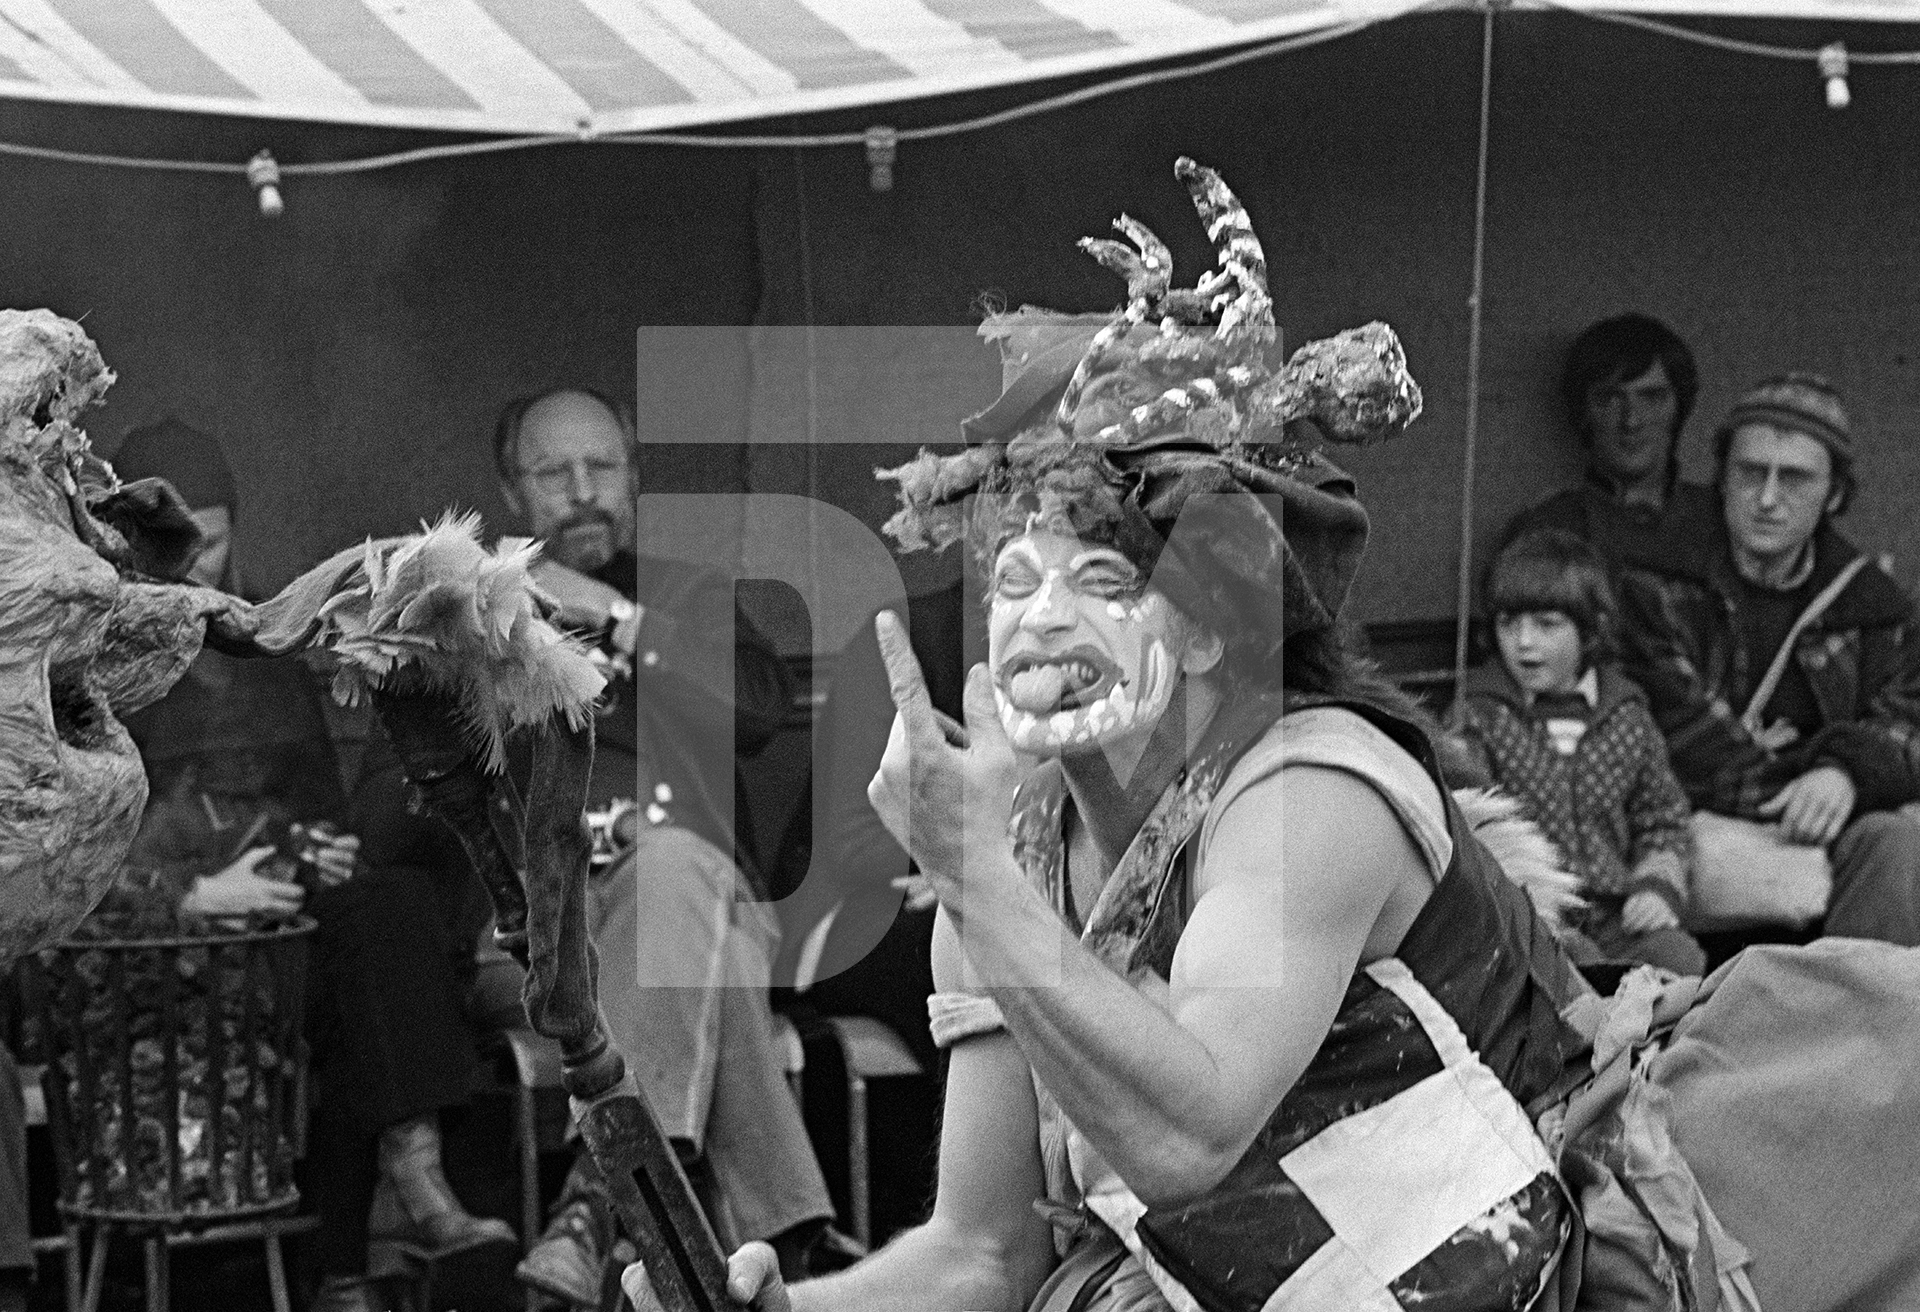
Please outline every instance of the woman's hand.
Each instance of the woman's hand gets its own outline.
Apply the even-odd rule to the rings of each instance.
[[[733,1254],[728,1263],[727,1293],[736,1303],[755,1312],[791,1312],[792,1304],[779,1272],[778,1260],[773,1249],[767,1243],[755,1241],[744,1245]],[[635,1312],[663,1312],[642,1264],[637,1262],[628,1266],[622,1274],[622,1287]]]
[[[989,675],[983,664],[972,667],[966,682],[964,727],[941,715],[933,706],[903,626],[892,612],[881,612],[875,627],[897,712],[879,770],[868,787],[868,797],[886,828],[913,858],[949,911],[957,911],[960,882],[968,865],[1010,854],[1007,826],[1015,793],[1029,766],[1014,751],[1001,725]]]
[[[258,866],[277,852],[273,846],[260,846],[249,850],[231,864],[214,874],[197,879],[180,904],[180,914],[214,919],[239,918],[256,913],[290,915],[298,911],[304,898],[304,891],[296,884],[268,878],[257,873]]]

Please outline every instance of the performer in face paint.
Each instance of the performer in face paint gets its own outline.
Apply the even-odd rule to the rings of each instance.
[[[733,1293],[753,1307],[1147,1312],[1170,1308],[1527,1307],[1553,1277],[1570,1225],[1570,1202],[1523,1107],[1580,1067],[1581,1044],[1557,1014],[1583,987],[1450,800],[1422,720],[1349,657],[1334,628],[1367,532],[1350,480],[1316,454],[1318,437],[1373,441],[1404,428],[1420,405],[1391,331],[1378,324],[1308,347],[1276,370],[1263,257],[1242,209],[1211,170],[1179,165],[1221,256],[1199,288],[1173,289],[1167,249],[1136,223],[1119,225],[1135,246],[1092,242],[1093,254],[1129,277],[1129,307],[1091,320],[1026,309],[988,322],[1009,363],[1003,401],[969,424],[970,450],[901,468],[903,510],[888,526],[905,547],[968,543],[987,612],[988,659],[969,674],[963,727],[935,714],[899,623],[878,621],[899,715],[869,798],[938,892],[932,1032],[951,1052],[938,1196],[931,1221],[848,1273],[786,1288],[752,1245],[732,1259]],[[646,1306],[646,1279],[633,1271],[628,1289]]]

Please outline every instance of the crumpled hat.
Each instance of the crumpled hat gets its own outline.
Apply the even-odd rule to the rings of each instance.
[[[1176,166],[1216,244],[1221,266],[1192,289],[1171,288],[1171,255],[1151,232],[1123,215],[1115,224],[1135,245],[1088,239],[1081,246],[1128,279],[1131,300],[1119,314],[1067,314],[1028,307],[990,319],[981,332],[1002,349],[1003,394],[961,425],[970,449],[945,459],[928,453],[880,476],[900,482],[902,509],[886,526],[904,550],[944,546],[964,535],[968,493],[1000,493],[1069,507],[1102,501],[1116,522],[1119,541],[1179,607],[1238,646],[1271,655],[1287,635],[1331,627],[1347,597],[1369,526],[1352,479],[1317,450],[1326,441],[1362,444],[1396,435],[1419,414],[1420,398],[1392,329],[1377,323],[1307,345],[1277,369],[1266,358],[1276,340],[1263,256],[1242,206],[1215,173],[1183,158]]]
[[[129,430],[109,461],[121,481],[129,483],[151,478],[166,479],[191,509],[201,510],[224,506],[237,515],[237,497],[233,472],[216,438],[175,418],[169,418]]]

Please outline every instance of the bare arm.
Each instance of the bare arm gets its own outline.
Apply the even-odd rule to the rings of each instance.
[[[1425,882],[1425,867],[1396,818],[1373,788],[1340,770],[1290,768],[1241,795],[1223,816],[1198,878],[1199,897],[1176,952],[1165,1005],[1148,998],[1085,951],[1024,879],[984,888],[969,870],[964,935],[968,959],[982,974],[1028,1060],[1077,1128],[1145,1203],[1162,1206],[1195,1197],[1224,1178],[1323,1043],[1356,965],[1391,895],[1408,877]],[[996,987],[991,984],[1050,952],[1058,954],[1058,987]]]
[[[1055,1261],[1049,1227],[1031,1205],[1046,1193],[1038,1146],[1038,1116],[1029,1066],[1011,1038],[1003,1032],[966,1039],[952,1049],[945,1095],[936,1199],[931,1219],[848,1272],[799,1285],[792,1290],[794,1312],[1023,1312]],[[935,984],[945,992],[961,988],[960,949],[952,924],[943,914],[935,925],[934,954]]]
[[[730,1289],[741,1303],[766,1312],[1024,1312],[1055,1260],[1049,1227],[1031,1206],[1046,1190],[1038,1148],[1038,1117],[1031,1074],[1013,1040],[1004,1031],[964,1040],[952,1050],[946,1086],[937,1193],[932,1218],[848,1271],[788,1288],[781,1285],[773,1252],[766,1244],[747,1244],[730,1261]],[[943,916],[934,931],[935,982],[945,991],[959,989],[961,969],[957,938]],[[630,1268],[624,1282],[637,1308],[658,1312],[634,1273]]]
[[[1430,885],[1423,861],[1384,798],[1354,776],[1322,768],[1289,768],[1241,793],[1220,819],[1196,885],[1198,900],[1176,953],[1166,1002],[1147,997],[1084,949],[1016,864],[1006,824],[1022,768],[1002,733],[985,667],[975,666],[966,685],[966,744],[952,742],[936,720],[899,625],[889,617],[878,628],[899,714],[870,798],[931,880],[961,939],[971,988],[991,994],[1032,1068],[1075,1125],[1141,1199],[1153,1206],[1203,1193],[1226,1174],[1324,1040],[1350,977],[1396,892],[1422,896]]]

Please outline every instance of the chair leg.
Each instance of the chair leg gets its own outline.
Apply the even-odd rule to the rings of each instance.
[[[848,1078],[849,1194],[855,1238],[870,1251],[872,1246],[867,1105],[867,1083],[864,1077],[850,1071]]]
[[[169,1251],[164,1233],[154,1233],[144,1239],[145,1258],[146,1302],[147,1312],[168,1312],[170,1290]]]
[[[522,1084],[515,1092],[515,1107],[518,1125],[521,1178],[521,1222],[523,1251],[530,1251],[537,1241],[540,1231],[539,1163],[537,1113],[535,1092]]]
[[[63,1254],[63,1264],[65,1283],[65,1306],[68,1312],[80,1312],[83,1296],[83,1265],[81,1247],[81,1229],[76,1225],[68,1222],[63,1228],[65,1236],[65,1246]]]
[[[515,1089],[515,1107],[520,1154],[521,1188],[521,1227],[523,1252],[530,1252],[538,1241],[540,1230],[539,1162],[536,1096],[533,1089],[522,1084]],[[530,1286],[524,1292],[524,1312],[539,1312],[544,1298]]]
[[[292,1312],[278,1228],[269,1223],[264,1231],[263,1238],[271,1298],[274,1312]]]
[[[111,1227],[105,1223],[94,1227],[93,1243],[89,1258],[89,1267],[82,1305],[82,1312],[98,1312],[103,1290],[106,1263]]]

